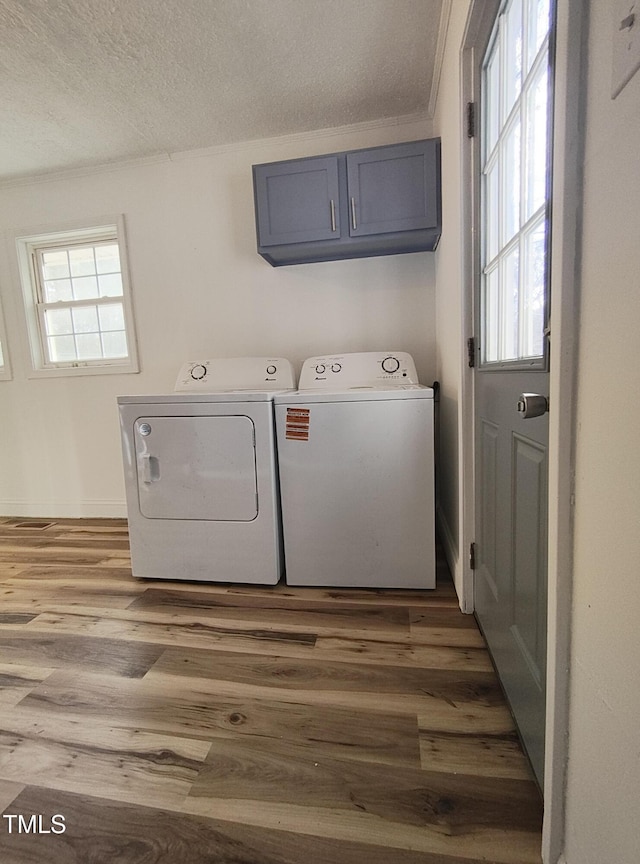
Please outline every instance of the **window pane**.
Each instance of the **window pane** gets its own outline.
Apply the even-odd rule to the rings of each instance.
[[[85,361],[103,358],[99,333],[93,333],[91,334],[83,334],[76,336],[76,347],[78,360]]]
[[[500,52],[499,39],[495,39],[495,46],[486,71],[486,91],[484,105],[486,116],[486,159],[490,156],[497,141],[500,127]]]
[[[95,306],[89,306],[87,307],[77,307],[72,310],[73,328],[75,333],[97,333],[99,329],[97,310]]]
[[[490,263],[498,253],[500,246],[499,228],[500,220],[499,178],[500,166],[499,160],[496,160],[489,172],[486,179],[486,232],[487,254],[487,263]]]
[[[45,310],[45,324],[47,335],[54,336],[73,333],[73,329],[70,309],[66,308],[64,309],[51,309]]]
[[[44,302],[51,303],[61,301],[68,301],[73,299],[71,283],[70,279],[59,279],[51,281],[44,282]]]
[[[110,304],[100,306],[99,310],[100,322],[100,330],[105,331],[124,330],[124,313],[122,304]]]
[[[498,291],[499,287],[499,276],[498,267],[485,277],[484,308],[484,334],[484,361],[493,362],[499,360],[498,331],[499,313]]]
[[[520,140],[521,136],[520,119],[516,116],[516,120],[508,134],[504,144],[503,170],[504,174],[503,189],[503,205],[504,211],[502,243],[503,247],[516,234],[520,227]]]
[[[70,267],[72,276],[83,276],[95,274],[96,273],[93,247],[86,247],[84,248],[77,248],[69,250]]]
[[[504,72],[505,84],[505,104],[504,119],[506,119],[520,93],[522,82],[522,0],[512,0],[506,14],[506,59]]]
[[[52,279],[57,279],[67,277],[70,275],[67,250],[44,252],[42,256],[42,264],[43,276],[45,280]]]
[[[115,331],[108,333],[104,333],[102,337],[104,357],[110,359],[125,358],[128,354],[126,335],[123,331]]]
[[[518,355],[519,304],[518,300],[519,292],[519,250],[517,246],[502,262],[500,301],[500,339],[499,360],[517,359]]]
[[[70,362],[76,360],[76,356],[75,341],[73,336],[48,336],[49,355],[52,362]]]
[[[550,0],[529,0],[529,26],[527,60],[527,70],[531,67],[535,58],[550,27]]]
[[[120,265],[119,250],[117,244],[111,244],[107,245],[95,246],[95,255],[98,274],[120,272]]]
[[[113,273],[115,274],[102,275],[98,276],[99,291],[101,297],[114,296],[122,296],[123,292],[121,273]]]
[[[527,128],[525,178],[526,193],[525,210],[525,218],[529,218],[546,201],[547,155],[548,75],[547,65],[543,65],[533,82],[526,98]]]
[[[525,238],[525,270],[522,289],[522,309],[521,356],[526,357],[535,357],[543,355],[544,304],[545,300],[545,263],[546,241],[546,222],[544,221],[533,228]]]
[[[79,300],[94,299],[98,297],[98,291],[97,278],[93,276],[72,279],[73,293],[75,300]]]

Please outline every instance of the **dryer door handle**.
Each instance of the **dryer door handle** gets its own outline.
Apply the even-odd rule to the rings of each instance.
[[[160,467],[158,458],[150,455],[143,455],[140,460],[141,462],[141,467],[142,481],[149,484],[153,482],[157,482],[160,478]]]

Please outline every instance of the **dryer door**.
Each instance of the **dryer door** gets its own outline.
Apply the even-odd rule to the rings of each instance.
[[[256,518],[258,511],[254,423],[248,416],[161,416],[141,417],[136,420],[134,430],[140,511],[146,518],[206,521],[250,521]]]

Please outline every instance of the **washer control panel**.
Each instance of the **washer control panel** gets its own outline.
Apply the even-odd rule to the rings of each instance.
[[[303,364],[298,389],[337,389],[364,388],[382,386],[402,386],[419,383],[414,361],[409,353],[390,351],[388,352],[359,352],[347,354],[308,358]]]
[[[281,390],[295,388],[295,382],[292,364],[284,358],[242,357],[240,358],[224,358],[190,361],[183,364],[178,375],[175,387],[175,392],[196,391],[207,393],[238,391]]]

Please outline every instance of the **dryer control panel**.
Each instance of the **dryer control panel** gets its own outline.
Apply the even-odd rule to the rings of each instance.
[[[205,393],[232,391],[250,391],[291,389],[296,386],[291,362],[283,358],[259,357],[241,357],[239,358],[219,358],[191,361],[184,363],[180,370],[175,387],[176,392],[195,391]]]
[[[303,363],[298,389],[339,389],[376,387],[382,385],[386,387],[397,385],[402,386],[419,383],[414,361],[409,353],[396,351],[386,352],[360,352],[337,355],[321,356],[309,358]]]

